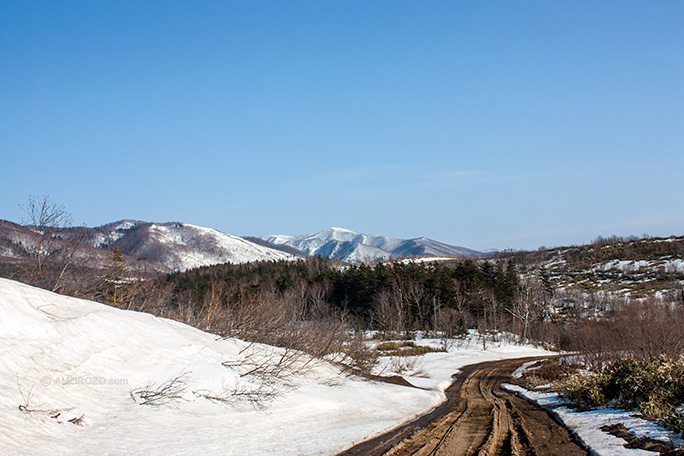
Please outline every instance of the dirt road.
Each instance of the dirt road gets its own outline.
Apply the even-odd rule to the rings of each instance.
[[[510,373],[524,362],[534,358],[482,363],[464,368],[447,391],[447,401],[428,415],[377,438],[360,444],[345,452],[341,456],[361,455],[368,456],[390,455],[395,456],[414,455],[418,456],[461,455],[560,455],[564,456],[587,455],[586,451],[573,441],[571,434],[551,418],[547,412],[499,388],[502,382],[510,381]]]

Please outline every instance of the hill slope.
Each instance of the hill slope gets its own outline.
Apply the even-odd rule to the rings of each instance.
[[[77,258],[80,262],[94,268],[99,268],[106,264],[110,255],[109,247],[119,247],[127,256],[132,268],[160,272],[181,271],[202,266],[225,263],[241,263],[266,260],[289,260],[297,257],[292,254],[212,229],[183,223],[154,223],[132,220],[124,220],[89,229],[84,227],[55,230],[59,251],[60,243],[65,245],[84,235],[83,244],[79,247]],[[39,234],[30,227],[0,220],[0,259],[6,262],[18,262],[28,260],[37,243]]]
[[[114,244],[129,255],[162,265],[172,270],[185,270],[208,265],[226,263],[241,263],[253,261],[293,259],[293,255],[250,242],[242,238],[217,231],[213,229],[182,223],[153,223],[122,221],[99,228],[97,236],[90,239],[93,244],[98,241],[97,247],[108,247]]]
[[[48,292],[0,278],[0,339],[3,345],[0,360],[0,453],[42,455],[66,454],[155,455],[211,455],[336,454],[351,443],[369,437],[439,403],[442,393],[351,379],[326,362],[315,362],[302,369],[303,358],[278,376],[270,375],[281,360],[282,349],[230,339],[223,339],[173,321]],[[268,374],[260,375],[257,367]]]

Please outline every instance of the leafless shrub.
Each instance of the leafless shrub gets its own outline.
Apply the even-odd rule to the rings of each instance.
[[[155,314],[180,321],[223,337],[234,337],[250,342],[270,345],[283,349],[264,361],[263,366],[254,372],[280,379],[286,371],[298,363],[297,369],[302,369],[314,359],[324,359],[365,367],[374,359],[366,352],[368,348],[357,340],[358,332],[350,331],[353,324],[347,313],[332,306],[326,299],[329,292],[327,283],[298,283],[284,291],[266,287],[258,292],[236,294],[228,289],[228,285],[218,277],[212,276],[201,300],[191,289],[174,294],[169,284],[161,285],[157,282],[151,286],[142,281],[126,288],[132,293],[139,289],[130,299],[121,299],[125,306],[127,301],[137,303],[126,308],[151,311]],[[247,360],[245,365],[257,364],[255,351],[252,360]],[[270,364],[274,365],[270,373],[263,370]],[[168,305],[172,295],[174,299],[173,305]],[[280,370],[277,374],[273,370]]]
[[[684,351],[684,303],[671,303],[659,301],[653,298],[633,301],[619,311],[614,312],[610,319],[613,327],[615,343],[619,350],[628,352],[631,358],[644,360],[664,354],[676,360]]]
[[[565,329],[563,348],[581,353],[586,364],[598,371],[611,362],[619,358],[631,358],[639,360],[646,360],[663,354],[677,360],[684,352],[684,304],[680,302],[665,302],[652,298],[644,300],[633,300],[609,313],[602,319],[584,319]]]
[[[344,373],[360,376],[366,378],[370,377],[374,367],[377,363],[377,355],[374,350],[370,350],[364,338],[363,332],[355,332],[347,342],[344,348],[343,355],[341,359],[336,360],[337,364],[341,367]]]
[[[33,396],[33,385],[25,394],[20,384],[17,380],[17,384],[21,395],[23,403],[18,406],[18,408],[21,412],[33,415],[44,416],[56,420],[61,423],[60,418],[62,414],[71,410],[72,409],[59,409],[43,408],[37,407],[31,404],[31,400]],[[84,414],[79,417],[77,417],[67,420],[69,422],[81,426],[83,425]]]
[[[464,318],[461,312],[457,309],[446,307],[441,309],[437,316],[435,324],[435,329],[438,333],[440,338],[446,346],[449,340],[453,340],[457,336],[464,334],[465,330],[463,324]]]
[[[221,317],[229,319],[228,330],[222,334],[249,341],[262,343],[291,350],[283,361],[277,360],[276,365],[282,365],[287,359],[294,358],[301,360],[336,358],[337,361],[345,360],[352,363],[365,364],[370,358],[362,351],[367,349],[364,344],[359,344],[357,339],[360,333],[348,330],[351,325],[348,317],[345,313],[333,308],[324,298],[324,293],[318,286],[298,288],[282,293],[271,293],[244,300],[229,310],[229,314]]]
[[[391,372],[419,377],[428,375],[423,371],[423,362],[418,356],[391,356],[388,368]]]
[[[126,285],[120,288],[120,296],[119,303],[110,302],[109,304],[126,310],[131,310],[150,313],[155,315],[183,321],[178,311],[171,309],[171,305],[173,293],[173,284],[164,284],[157,281],[145,280],[141,278],[133,276],[126,279]],[[97,299],[103,300],[101,292]]]
[[[23,391],[20,384],[18,383],[19,390],[22,397],[23,403],[17,407],[19,410],[25,413],[31,414],[35,414],[48,416],[51,418],[57,418],[60,414],[67,410],[61,409],[49,409],[37,408],[30,403],[33,397],[33,386],[29,389],[27,393]]]
[[[181,400],[187,387],[188,372],[182,371],[179,375],[162,383],[158,386],[153,383],[149,383],[144,387],[133,390],[130,393],[131,397],[137,404],[142,405],[158,406],[167,404]]]
[[[283,386],[291,386],[291,379],[296,375],[304,374],[312,358],[304,353],[293,349],[283,348],[275,348],[260,346],[257,349],[253,344],[249,344],[241,353],[244,357],[239,363],[240,377],[252,377],[263,383],[279,384]],[[224,366],[231,366],[231,364],[223,362]],[[234,362],[231,367],[236,367]]]
[[[257,410],[266,410],[267,404],[279,395],[279,389],[270,384],[264,383],[250,384],[246,385],[236,381],[235,386],[230,388],[224,386],[222,391],[217,393],[205,390],[193,391],[195,396],[219,403],[224,403],[233,406],[238,406],[243,403],[248,403]]]
[[[248,345],[240,352],[241,358],[223,362],[224,366],[235,370],[239,376],[233,387],[224,386],[222,391],[218,393],[206,391],[200,391],[194,392],[196,396],[217,402],[222,402],[235,405],[245,402],[251,403],[256,409],[264,409],[271,400],[291,388],[295,387],[295,377],[305,373],[309,365],[314,358],[304,353],[293,349],[269,347],[252,343]]]

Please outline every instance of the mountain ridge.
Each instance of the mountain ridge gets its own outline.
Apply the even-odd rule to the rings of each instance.
[[[158,223],[127,219],[95,227],[61,228],[53,231],[57,243],[64,245],[74,241],[81,243],[77,255],[80,261],[96,268],[103,267],[108,261],[110,248],[118,248],[124,253],[131,267],[155,271],[161,273],[186,270],[209,265],[225,263],[242,263],[254,261],[285,260],[295,259],[298,255],[278,249],[271,248],[263,243],[257,244],[241,237],[224,233],[214,229],[178,222]],[[7,221],[0,221],[0,258],[6,262],[26,261],[32,256],[31,252],[35,251],[40,235],[33,227],[20,225]]]
[[[65,247],[68,243],[80,242],[81,246],[77,256],[91,267],[101,268],[108,262],[111,248],[117,248],[124,252],[132,268],[161,273],[180,271],[217,264],[288,260],[315,255],[339,259],[345,262],[371,262],[410,257],[453,257],[457,256],[480,257],[487,254],[470,249],[446,244],[424,237],[404,239],[355,232],[346,228],[331,227],[317,233],[296,236],[286,235],[274,235],[259,237],[236,236],[210,228],[179,222],[149,222],[133,219],[124,219],[92,228],[84,227],[59,228],[52,233]],[[21,225],[7,221],[0,221],[0,260],[5,262],[26,261],[34,255],[41,235],[34,227]]]
[[[346,262],[361,262],[376,261],[415,256],[461,256],[478,257],[485,256],[485,253],[463,247],[449,245],[424,237],[405,239],[359,233],[343,228],[331,227],[314,234],[296,235],[270,235],[260,238],[277,245],[286,245],[300,250],[309,255],[317,255],[340,259]]]

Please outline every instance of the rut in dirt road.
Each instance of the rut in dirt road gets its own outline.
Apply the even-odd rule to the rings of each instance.
[[[420,420],[353,448],[342,455],[433,456],[488,455],[585,456],[589,453],[578,445],[567,430],[552,419],[547,412],[519,398],[500,389],[500,384],[510,379],[510,373],[525,360],[496,361],[467,367],[450,388],[447,402],[427,419]]]

